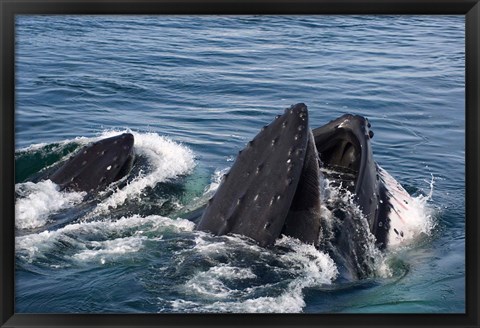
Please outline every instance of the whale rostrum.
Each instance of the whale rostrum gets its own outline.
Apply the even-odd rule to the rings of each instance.
[[[120,179],[129,173],[134,161],[134,136],[130,133],[123,133],[123,134],[100,140],[84,147],[72,156],[47,178],[59,185],[61,189],[77,191],[97,191],[103,189],[110,184]]]

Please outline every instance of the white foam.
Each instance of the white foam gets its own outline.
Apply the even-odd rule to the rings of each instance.
[[[224,280],[230,281],[251,279],[255,279],[256,275],[248,268],[242,268],[225,265],[218,265],[220,266],[213,267],[206,271],[198,273],[184,284],[185,292],[189,294],[202,294],[200,295],[216,298],[226,298],[239,291],[231,289],[224,284]]]
[[[207,186],[204,191],[204,196],[212,196],[216,191],[220,185],[222,180],[222,178],[230,169],[230,167],[227,167],[227,168],[215,170],[212,177],[211,176],[211,181],[210,185]]]
[[[356,237],[361,244],[362,248],[357,250],[362,254],[359,258],[357,254],[350,254],[353,258],[362,261],[361,266],[368,265],[374,274],[381,276],[384,269],[384,255],[376,245],[376,238],[370,231],[369,223],[363,212],[355,200],[355,194],[352,193],[341,184],[335,186],[327,177],[324,181],[324,201],[322,207],[322,229],[319,238],[319,243],[325,245],[335,238],[335,230],[338,229],[337,224],[343,224],[335,216],[331,210],[341,207],[351,215],[351,219],[355,220],[356,229],[355,234],[359,234]]]
[[[194,228],[194,224],[187,220],[178,218],[174,220],[169,218],[155,215],[144,217],[137,215],[129,217],[123,217],[115,221],[104,220],[70,224],[60,229],[53,231],[44,231],[40,233],[16,237],[16,254],[30,262],[40,257],[44,257],[46,253],[54,249],[59,242],[68,243],[72,249],[83,254],[76,257],[77,260],[94,257],[94,253],[85,251],[89,249],[88,245],[101,246],[97,251],[103,249],[105,253],[110,249],[114,248],[115,242],[109,239],[112,234],[121,238],[127,238],[131,237],[141,240],[153,231],[156,238],[161,238],[163,232],[168,229],[178,232],[185,231],[192,231]],[[136,247],[132,246],[129,250],[133,251]],[[93,242],[98,242],[101,244],[90,244]],[[119,253],[121,249],[117,249]]]
[[[246,237],[238,235],[224,235],[219,238],[215,238],[215,241],[211,239],[211,235],[208,233],[200,231],[196,231],[195,243],[194,250],[198,252],[206,255],[213,254],[227,254],[232,252],[240,248],[246,251],[246,250],[257,253],[257,254],[268,253],[269,251],[252,242],[252,240]]]
[[[75,192],[59,191],[59,186],[49,180],[45,180],[37,183],[29,182],[21,183],[16,185],[16,191],[21,197],[16,199],[15,210],[15,226],[19,229],[30,229],[44,226],[48,221],[49,216],[59,211],[70,207],[81,202],[86,194],[85,192]]]
[[[115,259],[129,253],[137,253],[143,246],[143,242],[148,238],[145,236],[138,237],[133,237],[118,238],[112,240],[100,241],[93,241],[86,244],[87,249],[80,251],[72,256],[73,259],[82,262],[97,261],[104,265],[108,260]]]
[[[276,296],[255,296],[258,292],[267,291],[272,288],[278,283],[283,284],[283,281],[254,286],[237,290],[229,287],[229,283],[252,279],[256,281],[259,277],[249,268],[242,268],[234,266],[230,263],[226,264],[219,264],[195,275],[184,284],[185,292],[189,295],[193,294],[197,297],[202,297],[203,301],[199,303],[186,300],[167,301],[175,311],[202,312],[264,313],[300,313],[306,305],[304,298],[304,289],[319,287],[325,284],[331,284],[337,277],[338,271],[334,261],[326,254],[311,246],[292,238],[283,236],[277,240],[276,245],[289,250],[281,255],[277,254],[275,249],[267,250],[236,236],[222,236],[218,242],[212,242],[206,233],[197,233],[195,250],[204,254],[217,255],[232,252],[234,248],[237,252],[241,246],[247,248],[242,250],[250,251],[258,257],[280,257],[279,262],[285,266],[276,268],[269,267],[269,270],[278,270],[291,277],[289,282],[283,287],[284,291]]]
[[[128,199],[132,199],[141,196],[145,188],[152,187],[159,183],[190,173],[195,166],[194,154],[189,148],[173,141],[166,137],[153,133],[141,133],[131,132],[134,136],[134,147],[137,154],[147,158],[151,170],[136,177],[124,187],[120,189],[116,189],[114,193],[98,205],[94,213],[108,213],[111,208],[115,208],[121,205]],[[109,131],[103,133],[101,138],[107,138],[122,133],[118,131]]]
[[[281,255],[281,257],[284,263],[291,263],[291,268],[295,269],[296,272],[309,278],[308,286],[311,286],[331,283],[338,276],[338,271],[334,262],[329,255],[317,249],[314,245],[304,243],[297,239],[285,236],[283,236],[276,241],[275,245],[289,248],[291,251]]]

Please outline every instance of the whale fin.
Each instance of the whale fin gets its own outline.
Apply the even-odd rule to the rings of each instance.
[[[103,189],[111,183],[120,179],[128,173],[132,167],[134,156],[133,143],[134,145],[134,136],[128,132],[120,135],[100,140],[84,147],[63,164],[61,167],[51,174],[48,178],[58,185],[63,189],[78,191],[87,191]]]
[[[308,115],[307,107],[303,104],[297,104],[285,110],[284,114],[278,117],[269,125],[263,128],[251,142],[240,152],[230,170],[225,176],[215,195],[209,202],[197,227],[198,230],[207,231],[220,235],[231,233],[239,234],[252,238],[262,246],[272,245],[282,232],[286,217],[295,195],[303,169],[305,156],[309,138]]]

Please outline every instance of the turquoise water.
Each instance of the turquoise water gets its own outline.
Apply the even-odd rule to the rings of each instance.
[[[17,16],[16,30],[16,312],[85,313],[194,312],[255,312],[464,313],[465,304],[465,221],[464,16],[53,16]],[[297,102],[307,103],[312,129],[348,112],[368,116],[375,134],[372,140],[375,160],[404,186],[416,201],[425,224],[419,237],[407,246],[378,256],[378,274],[361,282],[344,281],[336,275],[337,266],[326,253],[284,237],[273,249],[261,249],[249,240],[236,236],[215,237],[193,230],[193,223],[181,217],[204,202],[217,188],[220,176],[231,166],[238,151],[282,110]],[[125,186],[84,200],[84,194],[61,192],[51,182],[38,180],[40,173],[86,143],[124,131],[134,132],[138,161]]]

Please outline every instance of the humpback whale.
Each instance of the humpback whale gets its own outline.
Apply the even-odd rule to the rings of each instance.
[[[369,120],[359,115],[346,114],[318,128],[310,129],[308,110],[306,104],[300,103],[288,108],[262,129],[239,153],[229,172],[224,175],[218,189],[205,206],[192,212],[187,218],[195,221],[200,218],[195,229],[219,235],[237,234],[249,237],[263,247],[271,247],[281,235],[289,236],[327,251],[335,257],[353,278],[364,278],[372,275],[374,269],[372,255],[368,250],[373,235],[376,248],[382,250],[401,243],[407,236],[409,220],[414,215],[409,194],[384,170],[374,161],[371,141],[373,134]],[[84,147],[47,177],[64,189],[78,191],[97,191],[120,179],[130,172],[134,159],[134,136],[128,132],[120,135],[101,140]],[[363,215],[364,221],[349,209],[329,208],[325,202],[325,179],[339,184],[354,196],[354,201]],[[335,213],[334,223],[326,223],[322,212],[326,209]],[[332,232],[328,237],[325,233],[328,228]]]
[[[123,133],[123,134],[100,140],[84,147],[71,157],[57,169],[47,177],[49,179],[60,186],[61,189],[76,191],[99,191],[128,174],[133,164],[134,158],[134,136],[130,133]]]
[[[323,178],[332,178],[331,172],[335,172],[335,177],[354,195],[354,199],[366,220],[367,224],[365,233],[358,233],[361,223],[352,213],[344,212],[336,227],[336,232],[330,243],[334,244],[333,251],[352,275],[358,278],[371,276],[373,268],[371,254],[366,253],[370,236],[375,236],[376,246],[380,249],[386,249],[388,245],[398,243],[408,222],[400,215],[396,205],[402,205],[406,210],[411,197],[395,180],[374,161],[370,139],[374,136],[368,119],[357,115],[346,114],[312,131],[309,126],[307,105],[301,103],[288,108],[269,125],[264,127],[239,153],[229,172],[225,174],[219,187],[202,212],[196,229],[219,235],[231,233],[250,237],[262,246],[271,246],[283,234],[317,246],[321,243],[323,222],[321,214]]]
[[[386,171],[374,161],[371,140],[374,134],[368,119],[358,115],[345,114],[323,126],[312,130],[320,160],[325,168],[331,168],[335,171],[343,171],[350,175],[350,184],[345,184],[350,192],[355,195],[355,199],[367,221],[371,232],[375,237],[377,247],[382,250],[401,244],[412,236],[407,236],[410,231],[411,226],[416,224],[415,220],[420,215],[413,205],[413,200],[406,190]]]

